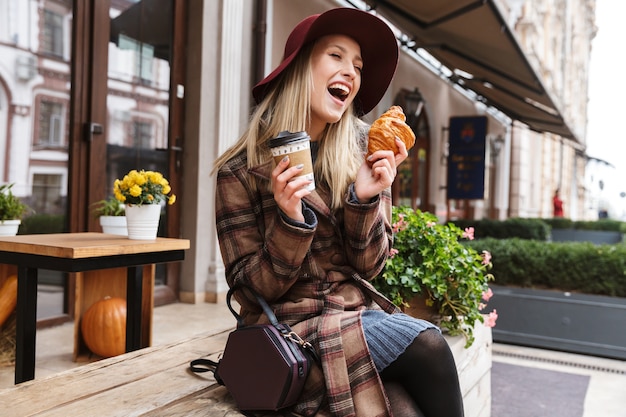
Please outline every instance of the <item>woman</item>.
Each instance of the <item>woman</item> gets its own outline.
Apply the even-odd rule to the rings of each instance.
[[[556,188],[553,198],[553,216],[556,217],[562,217],[564,216],[563,209],[563,202],[561,198],[560,197],[560,190]]]
[[[351,8],[337,8],[305,19],[289,34],[282,63],[252,90],[257,105],[248,128],[236,144],[217,159],[216,223],[229,286],[241,283],[256,290],[271,304],[279,320],[287,323],[302,337],[312,343],[321,357],[323,372],[312,372],[294,412],[310,416],[321,403],[322,415],[355,416],[419,415],[414,404],[390,400],[386,384],[399,383],[427,417],[463,416],[463,406],[453,357],[439,330],[430,323],[400,314],[395,306],[368,282],[382,271],[392,244],[390,187],[395,177],[397,165],[408,156],[403,142],[397,138],[399,152],[378,151],[364,161],[368,127],[357,117],[371,111],[383,96],[393,76],[398,60],[398,46],[393,32],[383,21],[368,13]],[[311,136],[316,190],[308,191],[309,180],[298,177],[302,166],[289,167],[288,157],[274,166],[268,146],[268,140],[282,131],[305,131]],[[265,321],[257,304],[244,290],[235,293],[247,324]]]

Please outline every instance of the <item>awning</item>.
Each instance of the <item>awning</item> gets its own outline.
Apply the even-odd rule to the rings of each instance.
[[[449,78],[463,88],[475,92],[479,100],[496,108],[513,119],[525,123],[530,129],[541,132],[551,132],[567,138],[576,139],[524,54],[493,0],[364,0],[378,13],[406,35],[405,46],[415,50],[422,48],[454,73]]]
[[[171,0],[140,0],[126,9],[118,16],[111,20],[110,41],[120,46],[120,35],[133,39],[144,44],[150,45],[154,47],[154,56],[164,60],[169,61],[170,57],[170,49],[172,33],[172,23]]]

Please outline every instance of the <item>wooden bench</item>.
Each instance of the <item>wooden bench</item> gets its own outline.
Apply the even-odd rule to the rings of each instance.
[[[232,399],[225,388],[216,383],[212,373],[194,374],[188,370],[189,361],[201,357],[209,357],[216,360],[222,352],[231,329],[221,329],[168,345],[150,347],[88,364],[50,376],[26,382],[4,390],[0,390],[0,410],[9,410],[6,415],[59,417],[76,416],[117,416],[121,417],[138,416],[240,416]],[[455,357],[459,371],[467,417],[485,417],[490,415],[491,330],[479,324],[475,332],[477,339],[471,349],[463,349],[464,341],[462,337],[447,338]]]
[[[188,371],[189,362],[199,357],[217,355],[222,351],[228,336],[229,330],[206,334],[168,345],[151,347],[92,363],[47,377],[26,382],[4,390],[0,390],[0,410],[7,410],[10,416],[117,416],[121,417],[140,416],[230,416],[239,415],[231,398],[224,387],[216,384],[211,372],[199,375]]]

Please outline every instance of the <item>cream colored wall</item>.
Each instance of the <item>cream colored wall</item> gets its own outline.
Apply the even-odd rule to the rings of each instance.
[[[184,171],[183,194],[182,236],[191,240],[191,247],[186,253],[186,258],[182,265],[180,296],[182,302],[195,303],[205,301],[214,302],[222,300],[227,290],[222,259],[219,250],[215,225],[215,176],[211,174],[213,162],[220,153],[237,140],[248,117],[250,105],[251,71],[252,3],[245,0],[228,0],[212,1],[193,0],[189,1],[187,82],[185,93],[186,104],[184,150],[182,167]]]

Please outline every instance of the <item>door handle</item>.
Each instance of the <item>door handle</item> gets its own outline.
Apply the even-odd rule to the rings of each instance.
[[[93,140],[93,136],[96,135],[102,135],[104,132],[104,128],[102,124],[91,122],[87,123],[85,123],[85,134],[84,136],[86,141],[90,142]]]
[[[183,150],[184,149],[180,146],[172,145],[167,148],[155,148],[156,151],[165,152],[170,151],[174,151],[175,153],[175,167],[177,171],[180,169],[181,161],[181,157]],[[180,138],[176,138],[176,142],[180,142]]]

